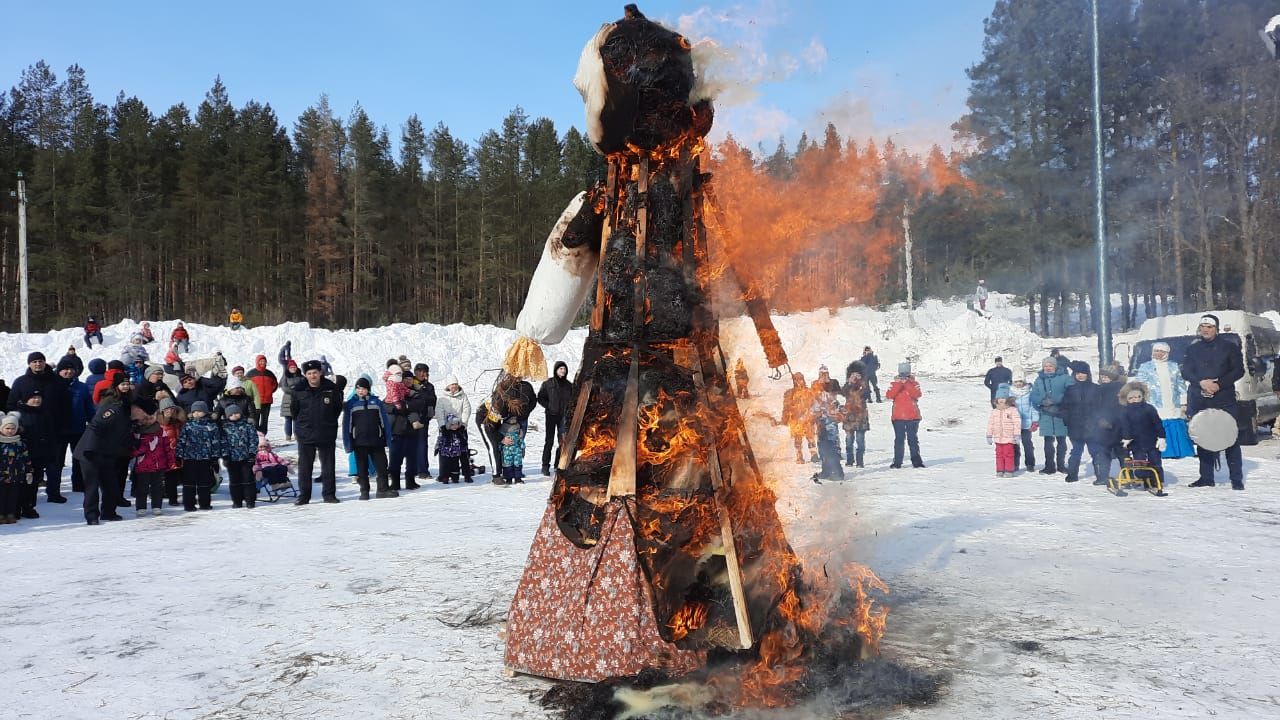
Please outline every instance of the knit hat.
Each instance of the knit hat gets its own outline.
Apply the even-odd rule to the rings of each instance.
[[[371,383],[368,377],[362,376],[356,380],[355,385],[356,388],[363,388],[367,390],[371,388]]]
[[[1058,359],[1052,355],[1050,356],[1046,356],[1042,361],[1041,365],[1052,365],[1056,369],[1058,366]]]
[[[287,361],[286,368],[292,370],[300,368],[297,363],[291,359]]]
[[[239,389],[243,389],[243,384],[241,380],[233,375],[227,378],[225,390],[228,391]]]
[[[322,364],[317,360],[308,360],[302,364],[301,368],[304,373],[314,370],[317,371],[322,371]]]
[[[209,405],[204,401],[194,401],[191,406],[191,413],[201,412],[207,414],[209,411]]]
[[[238,404],[233,403],[225,406],[225,414],[228,419],[233,415],[243,415],[243,412]],[[193,408],[194,410],[194,403]]]
[[[166,410],[171,408],[176,407],[176,403],[169,397],[165,397],[160,400],[158,404],[158,411],[162,412]]]
[[[455,375],[450,375],[446,377],[444,387],[447,388],[452,385],[460,385]]]
[[[233,374],[237,372],[237,371],[242,372],[244,372],[244,367],[239,365],[232,367],[231,372]]]
[[[55,368],[55,372],[60,372],[65,369],[75,370],[77,366],[74,360],[69,357],[65,356],[60,359]]]
[[[144,377],[149,379],[151,377],[156,374],[164,375],[165,371],[163,367],[159,365],[152,365],[147,367]]]
[[[105,373],[107,366],[106,362],[100,358],[94,358],[88,362],[88,368],[92,374],[101,374]]]
[[[40,361],[47,361],[43,353],[38,351],[32,351],[27,357],[27,363],[29,364],[33,362]]]
[[[898,377],[909,377],[912,373],[912,367],[910,362],[904,362],[899,362],[898,369]]]
[[[997,399],[1003,398],[1008,399],[1011,395],[1011,387],[1009,383],[1002,383],[997,386],[995,397]]]
[[[16,412],[11,412],[4,414],[0,420],[0,427],[11,425],[21,428],[21,416]]]
[[[429,366],[425,363],[420,362],[414,366],[413,371],[415,374],[421,371],[425,371],[429,373]]]
[[[107,365],[107,370],[117,370],[124,371],[126,367],[122,360],[114,359],[109,361]]]

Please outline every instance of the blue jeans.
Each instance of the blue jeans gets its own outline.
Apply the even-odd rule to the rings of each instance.
[[[284,430],[287,437],[292,438],[293,434],[294,422],[292,417],[285,417],[284,420]]]
[[[1068,461],[1067,471],[1068,477],[1078,477],[1079,466],[1081,461],[1083,452],[1087,446],[1089,452],[1096,479],[1106,480],[1109,476],[1111,459],[1109,449],[1104,443],[1092,440],[1080,440],[1072,439],[1072,444]]]
[[[865,449],[865,442],[866,430],[853,430],[851,431],[846,431],[846,452],[845,454],[846,460],[850,465],[855,463],[860,467],[862,466]]]
[[[895,435],[894,444],[894,455],[892,467],[901,467],[904,451],[904,439],[909,447],[912,466],[917,467],[924,467],[919,450],[918,435],[919,420],[892,420]]]

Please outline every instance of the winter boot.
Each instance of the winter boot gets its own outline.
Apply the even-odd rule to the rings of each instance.
[[[361,500],[370,500],[370,486],[368,478],[359,478],[358,481],[360,489],[359,498]]]
[[[386,477],[378,477],[377,481],[376,498],[381,499],[399,497],[399,492],[389,488]]]
[[[401,486],[400,477],[399,473],[391,473],[389,477],[389,489],[399,491]]]
[[[856,467],[860,468],[864,467],[864,451],[860,449],[856,451]]]

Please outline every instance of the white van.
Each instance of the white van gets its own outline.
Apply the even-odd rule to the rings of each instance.
[[[1268,318],[1237,310],[1207,311],[1219,318],[1220,337],[1241,348],[1245,375],[1235,383],[1238,406],[1237,418],[1240,424],[1241,444],[1257,444],[1256,427],[1269,423],[1280,415],[1280,400],[1272,390],[1272,380],[1280,350],[1280,333]],[[1130,353],[1128,365],[1131,376],[1141,364],[1151,359],[1151,346],[1159,340],[1169,344],[1171,361],[1180,363],[1188,346],[1199,338],[1198,327],[1200,319],[1205,313],[1173,315],[1149,319],[1142,324]]]

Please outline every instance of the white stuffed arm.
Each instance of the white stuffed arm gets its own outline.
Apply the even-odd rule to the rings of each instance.
[[[574,247],[566,247],[561,240],[579,215],[594,213],[593,208],[583,206],[592,195],[585,191],[579,193],[563,212],[547,239],[541,258],[533,276],[525,303],[517,319],[516,330],[522,336],[541,344],[557,344],[564,338],[591,288],[598,263],[599,237]]]

